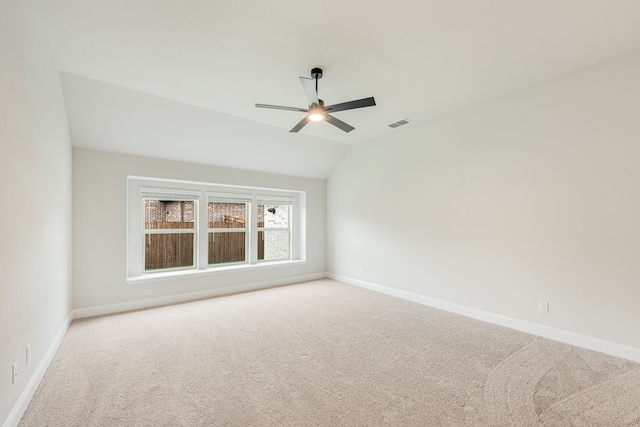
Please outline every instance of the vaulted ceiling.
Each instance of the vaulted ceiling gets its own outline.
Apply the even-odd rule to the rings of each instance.
[[[311,2],[288,0],[30,0],[61,73],[73,146],[291,175],[325,178],[351,146],[412,127],[442,115],[498,97],[551,78],[640,48],[640,2],[636,0],[395,0],[327,0]],[[308,124],[299,134],[288,132],[305,114],[300,112],[257,109],[255,102],[306,108],[308,104],[297,76],[308,77],[312,67],[323,67],[325,75],[319,82],[319,95],[328,105],[373,96],[378,105],[334,114],[357,129],[347,134],[325,122]],[[395,130],[386,125],[406,117],[411,123]]]

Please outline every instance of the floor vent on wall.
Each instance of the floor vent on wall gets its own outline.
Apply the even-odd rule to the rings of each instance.
[[[405,118],[393,123],[389,124],[388,126],[392,128],[396,128],[407,124],[411,122],[410,120]]]

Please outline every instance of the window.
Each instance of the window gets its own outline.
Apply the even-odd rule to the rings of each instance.
[[[142,194],[142,199],[144,214],[143,240],[144,250],[144,271],[148,272],[160,270],[182,268],[193,268],[195,264],[196,236],[195,221],[197,213],[197,200],[194,200],[194,195],[182,194],[171,192],[160,192],[143,189]]]
[[[130,280],[167,274],[186,274],[255,267],[269,264],[301,261],[304,257],[303,241],[305,197],[304,192],[155,179],[151,178],[128,177],[127,274]]]
[[[285,200],[262,200],[258,199],[258,221],[257,225],[258,235],[258,260],[280,260],[289,259],[290,255],[291,235],[291,208],[292,202]]]
[[[248,233],[247,222],[249,209],[251,200],[246,200],[242,197],[234,198],[223,195],[209,197],[208,208],[208,265],[236,263],[247,263]]]

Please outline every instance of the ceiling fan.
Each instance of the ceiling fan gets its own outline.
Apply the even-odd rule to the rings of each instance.
[[[366,98],[328,106],[324,106],[324,101],[318,98],[318,81],[323,75],[322,69],[314,67],[311,71],[311,78],[299,77],[301,83],[309,103],[309,107],[305,109],[301,108],[262,104],[255,103],[256,107],[261,108],[295,111],[306,112],[307,114],[303,119],[290,130],[290,132],[298,132],[310,121],[325,121],[348,133],[355,128],[329,114],[330,113],[377,105],[373,97]]]

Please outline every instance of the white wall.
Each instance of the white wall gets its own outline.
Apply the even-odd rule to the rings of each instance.
[[[354,147],[329,177],[327,185],[328,271],[335,275],[408,292],[523,321],[640,349],[640,106],[640,51],[529,88],[520,92],[407,129],[400,128],[395,135]],[[537,300],[550,301],[550,314],[538,313]]]
[[[231,289],[243,290],[247,287],[269,285],[323,276],[325,272],[325,240],[326,184],[325,180],[278,175],[111,153],[78,148],[73,148],[73,306],[81,316],[144,306],[180,299],[193,298],[193,294],[203,295],[223,289],[227,292]],[[307,216],[306,263],[293,266],[274,266],[201,275],[186,276],[149,282],[127,283],[126,261],[127,175],[203,182],[306,191]],[[143,296],[142,290],[152,290],[152,296]],[[295,268],[297,275],[291,275]]]
[[[38,366],[46,360],[46,355],[66,325],[71,308],[71,150],[59,74],[48,54],[44,40],[38,32],[36,20],[27,2],[16,0],[1,0],[0,5],[0,298],[0,422],[16,422],[19,415],[12,411],[28,400],[28,383],[36,381]],[[16,384],[11,385],[11,363],[19,362],[19,374]],[[32,349],[31,362],[25,365],[25,347],[30,344]]]

